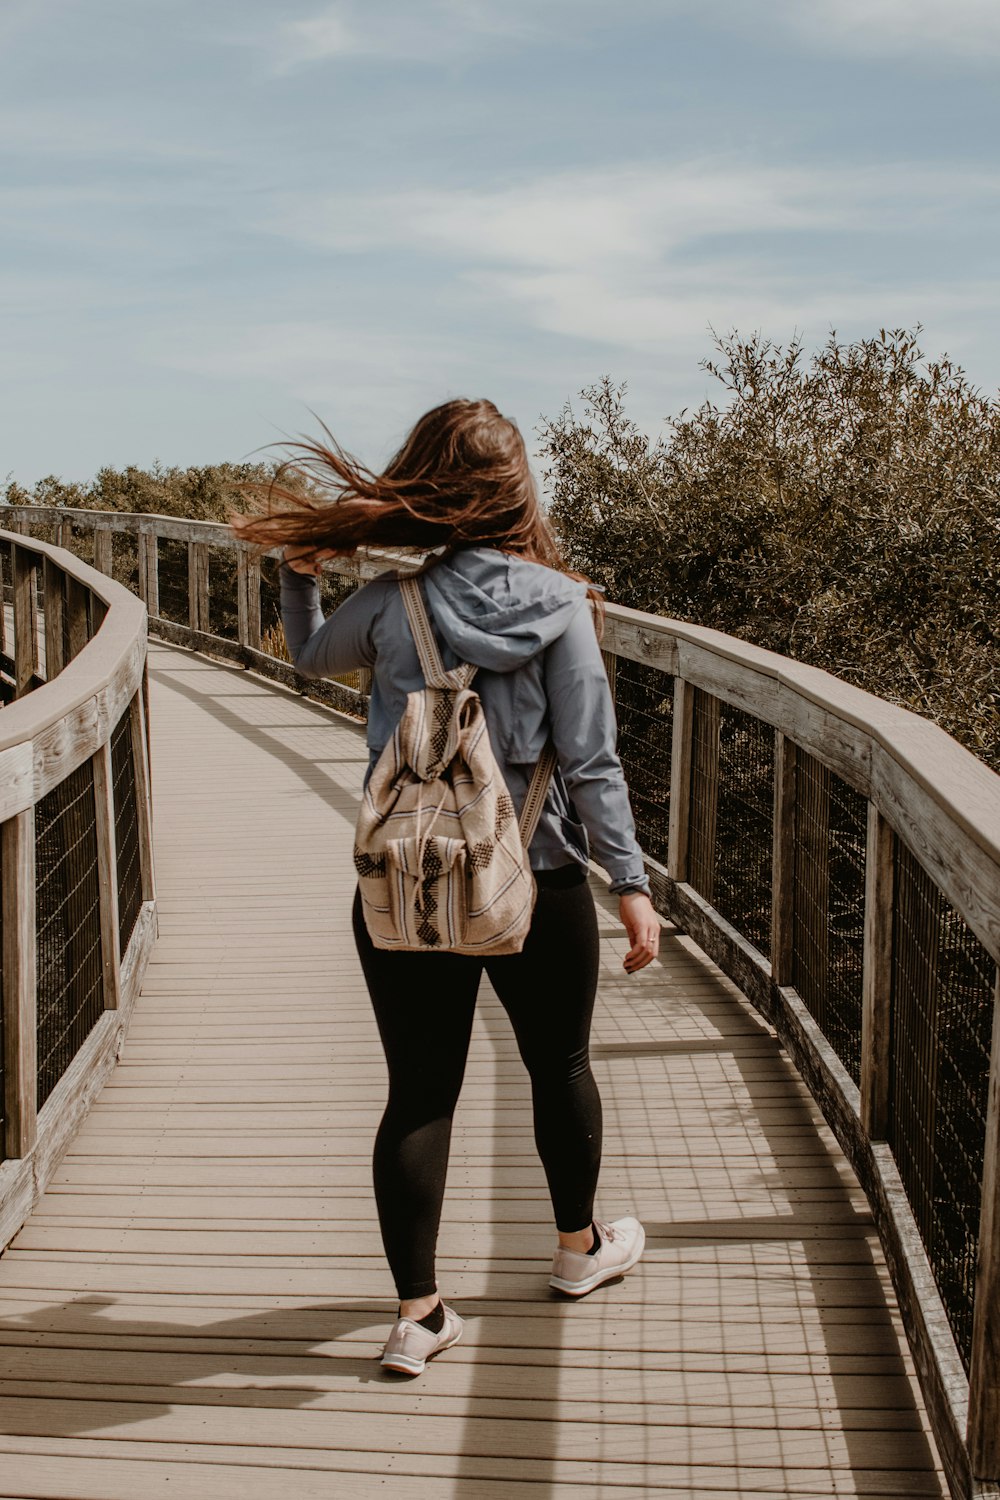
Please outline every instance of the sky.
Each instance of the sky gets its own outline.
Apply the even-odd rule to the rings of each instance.
[[[987,393],[999,387],[1000,6],[993,0],[405,0],[0,0],[0,381],[0,471],[27,485],[48,474],[85,481],[104,465],[189,465],[252,458],[262,446],[326,423],[345,446],[372,464],[385,461],[423,410],[453,396],[491,397],[528,435],[605,374],[628,384],[627,411],[649,434],[714,392],[700,362],[713,353],[713,331],[803,338],[807,348],[921,322],[928,354],[949,353]]]

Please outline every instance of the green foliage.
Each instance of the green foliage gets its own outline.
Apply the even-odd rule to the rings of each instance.
[[[667,436],[653,444],[626,415],[625,388],[606,379],[584,392],[585,414],[578,419],[570,407],[541,428],[553,518],[573,566],[590,575],[617,602],[716,628],[830,670],[868,690],[933,718],[981,757],[1000,769],[1000,682],[997,663],[997,604],[1000,581],[1000,401],[977,392],[951,360],[925,360],[914,331],[883,330],[875,337],[843,345],[834,336],[809,360],[797,340],[783,348],[761,337],[718,339],[718,360],[704,362],[728,396],[668,423]]]
[[[248,487],[267,484],[276,470],[274,463],[240,464],[224,463],[183,469],[176,467],[164,468],[157,461],[149,471],[130,465],[121,471],[105,466],[89,484],[67,483],[53,475],[42,478],[29,490],[8,480],[4,499],[9,504],[55,505],[143,514],[162,514],[187,518],[223,522],[231,510],[248,510]]]

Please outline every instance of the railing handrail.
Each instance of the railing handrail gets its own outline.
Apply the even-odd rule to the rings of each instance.
[[[28,1215],[118,1056],[156,932],[145,702],[147,611],[132,592],[67,551],[13,531],[0,531],[12,565],[13,653],[6,662],[15,696],[0,709],[0,857],[2,861],[3,1071],[3,1150],[0,1159],[0,1249]],[[126,855],[120,864],[119,832]]]
[[[930,796],[1000,868],[1000,776],[936,723],[900,705],[893,704],[829,672],[709,628],[609,604],[605,610],[613,631],[611,649],[636,662],[654,664],[694,681],[696,663],[679,652],[671,667],[653,649],[642,649],[642,638],[685,644],[733,664],[823,710],[880,748]],[[818,742],[814,754],[878,803],[880,788],[863,756],[853,762],[833,755]],[[753,715],[782,730],[789,719],[765,699],[754,700]]]
[[[92,566],[51,545],[10,531],[0,531],[0,539],[50,560],[99,598],[107,607],[107,614],[92,639],[50,680],[45,681],[31,693],[5,706],[0,717],[0,754],[37,737],[85,703],[99,698],[135,665],[136,655],[144,650],[147,632],[147,611],[132,592]],[[0,782],[3,778],[3,762],[0,758]],[[11,815],[4,803],[3,816]]]

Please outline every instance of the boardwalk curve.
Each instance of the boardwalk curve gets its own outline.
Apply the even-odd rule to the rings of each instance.
[[[384,1094],[384,1064],[349,937],[350,837],[366,754],[359,728],[252,675],[158,643],[150,651],[152,751],[160,931],[121,1064],[76,1138],[43,1201],[0,1263],[0,1330],[4,1357],[0,1412],[0,1496],[100,1497],[451,1496],[470,1497],[615,1496],[939,1496],[947,1493],[933,1456],[867,1204],[807,1093],[763,1022],[685,937],[667,935],[661,964],[628,981],[619,969],[625,938],[598,886],[605,959],[595,1033],[596,1066],[605,1098],[607,1150],[599,1210],[640,1213],[650,1230],[648,1256],[634,1274],[578,1305],[555,1300],[545,1284],[552,1235],[523,1076],[503,1014],[484,991],[456,1133],[441,1242],[441,1282],[467,1320],[467,1339],[413,1384],[382,1375],[373,1359],[393,1309],[368,1180],[370,1143]]]

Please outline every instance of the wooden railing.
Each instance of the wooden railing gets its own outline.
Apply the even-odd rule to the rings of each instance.
[[[1000,1473],[1000,999],[1000,778],[931,723],[819,671],[718,633],[610,605],[603,645],[619,717],[620,745],[655,898],[662,913],[694,938],[772,1024],[826,1117],[866,1191],[884,1249],[939,1447],[955,1496],[996,1496]],[[262,648],[262,631],[276,620],[276,584],[224,526],[160,517],[25,507],[16,512],[22,525],[62,527],[62,539],[90,549],[98,568],[131,569],[157,635],[239,662],[363,718],[366,686],[308,682]],[[187,583],[168,619],[157,556],[172,543],[175,567],[186,552]],[[384,558],[331,564],[348,589],[385,570]]]
[[[6,1245],[31,1211],[67,1144],[116,1061],[155,934],[148,754],[145,725],[146,612],[136,597],[66,551],[0,531],[3,608],[0,619],[0,879],[2,887],[2,1132],[0,1142],[0,1248]]]

